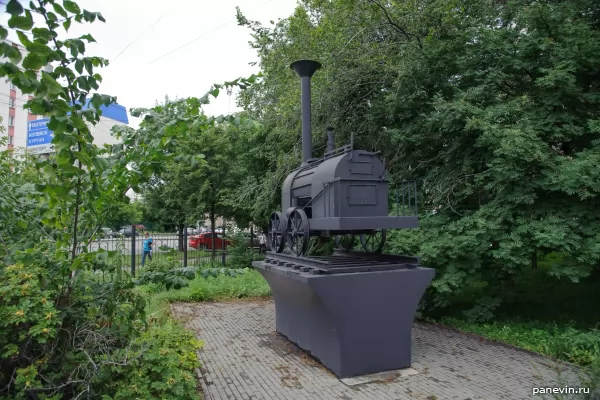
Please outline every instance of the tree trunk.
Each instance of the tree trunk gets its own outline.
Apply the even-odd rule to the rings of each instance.
[[[534,250],[532,253],[531,258],[531,262],[532,270],[536,270],[537,268],[537,250]]]
[[[183,252],[184,250],[184,233],[183,235],[184,224],[178,224],[178,247],[179,251]]]
[[[214,206],[213,206],[209,215],[211,226],[211,230],[212,250],[212,256],[213,260],[216,256],[216,249],[215,247],[216,241],[215,234],[216,236],[215,229],[215,221],[216,217],[215,215]]]

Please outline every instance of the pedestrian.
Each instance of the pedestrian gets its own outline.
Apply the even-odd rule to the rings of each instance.
[[[259,236],[259,246],[260,244],[259,250],[259,254],[265,254],[266,252],[266,244],[267,242],[266,237],[263,232]]]
[[[152,260],[152,253],[153,239],[149,237],[149,233],[147,231],[145,234],[145,239],[143,242],[143,247],[142,264],[142,268],[144,265],[146,256],[148,256],[151,262]]]

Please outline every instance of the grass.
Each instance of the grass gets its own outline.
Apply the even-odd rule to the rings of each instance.
[[[528,269],[521,271],[514,283],[502,288],[503,303],[495,312],[494,319],[486,323],[475,323],[461,316],[459,312],[446,310],[446,315],[439,315],[435,318],[437,322],[451,326],[463,331],[473,333],[494,340],[512,345],[557,359],[588,367],[600,368],[600,291],[600,273],[594,274],[577,283],[564,279],[553,278],[548,272],[551,266],[544,262],[539,262],[537,270]],[[564,269],[576,267],[563,260],[558,259]]]
[[[600,362],[600,332],[596,330],[582,330],[571,326],[533,321],[529,322],[509,321],[495,321],[488,323],[474,323],[451,317],[444,317],[439,320],[440,323],[454,327],[462,331],[476,334],[492,340],[498,341],[554,358],[585,366]]]
[[[256,298],[267,297],[271,295],[270,288],[262,276],[256,270],[250,269],[244,273],[235,277],[225,276],[202,278],[198,273],[194,280],[190,281],[189,286],[178,290],[161,290],[161,287],[157,285],[144,285],[137,288],[141,293],[145,294],[149,301],[148,314],[157,313],[168,308],[169,303],[176,302],[190,302],[213,301],[255,297]]]

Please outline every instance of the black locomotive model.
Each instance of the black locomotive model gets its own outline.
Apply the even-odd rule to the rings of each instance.
[[[311,107],[310,79],[322,64],[309,60],[294,61],[290,66],[301,79],[302,99],[302,164],[288,175],[282,186],[282,211],[273,212],[271,216],[269,235],[271,250],[278,253],[283,252],[286,242],[291,253],[298,257],[306,254],[310,236],[335,236],[338,247],[349,250],[354,246],[355,236],[359,236],[363,249],[371,253],[380,253],[385,243],[386,229],[396,229],[417,228],[419,224],[417,215],[403,216],[389,216],[388,201],[388,191],[389,183],[385,166],[374,152],[353,149],[353,143],[339,148],[334,148],[332,129],[328,128],[328,143],[326,153],[319,159],[312,158]],[[413,198],[413,206],[416,207],[416,190],[410,191],[412,185],[408,185],[408,203]],[[406,191],[403,186],[403,204]]]

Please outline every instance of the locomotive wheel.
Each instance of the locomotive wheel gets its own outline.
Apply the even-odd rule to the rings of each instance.
[[[281,253],[284,247],[285,241],[284,242],[285,225],[281,211],[272,212],[270,220],[269,237],[269,243],[272,251],[277,253]]]
[[[353,234],[347,234],[343,235],[336,235],[335,238],[336,247],[345,251],[350,251],[354,247],[355,241],[355,235]]]
[[[287,240],[288,246],[292,254],[299,257],[306,254],[309,242],[310,232],[308,218],[302,209],[297,209],[292,211],[287,223]]]
[[[380,253],[384,246],[386,238],[386,230],[385,229],[381,230],[375,230],[368,234],[360,234],[360,240],[361,244],[364,250],[369,253]]]

